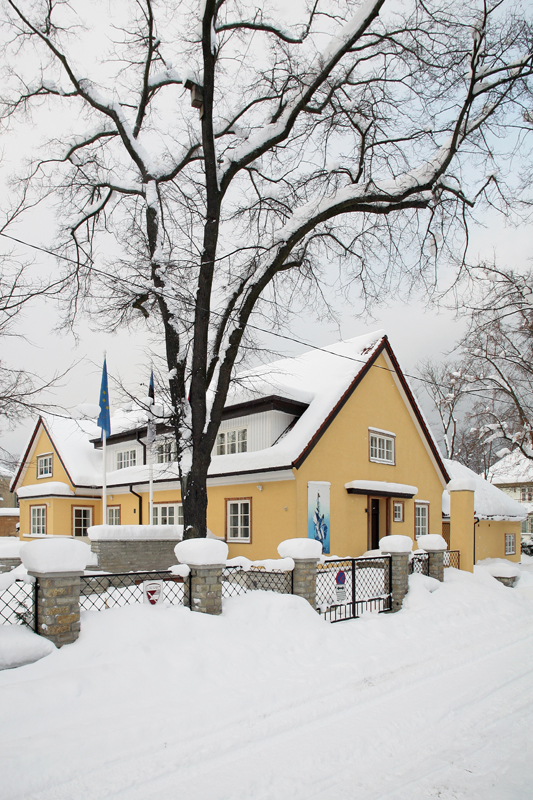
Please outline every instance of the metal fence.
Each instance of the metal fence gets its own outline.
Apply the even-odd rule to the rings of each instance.
[[[173,575],[165,571],[150,571],[144,572],[92,575],[85,575],[80,578],[80,610],[103,610],[114,607],[122,607],[130,604],[147,602],[153,604],[160,602],[190,606],[189,579]]]
[[[449,551],[444,551],[444,568],[450,567],[460,569],[460,550],[451,550]]]
[[[414,553],[412,559],[409,564],[408,573],[411,574],[422,574],[428,576],[429,574],[429,555],[426,553]]]
[[[0,624],[18,624],[25,625],[36,631],[36,599],[37,583],[27,583],[21,580],[17,580],[0,593]]]
[[[317,609],[328,621],[335,622],[359,617],[362,613],[370,611],[380,613],[391,610],[392,605],[391,586],[391,556],[383,556],[374,558],[340,559],[330,560],[318,565],[316,601]]]
[[[231,566],[223,568],[222,577],[222,597],[227,598],[255,590],[260,590],[291,594],[293,587],[292,581],[293,575],[292,571],[288,572],[282,571],[268,571],[253,568],[247,571],[238,566]]]

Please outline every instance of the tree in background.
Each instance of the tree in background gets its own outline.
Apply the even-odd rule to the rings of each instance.
[[[505,201],[506,186],[493,168],[507,123],[523,124],[522,102],[533,65],[531,25],[506,3],[443,3],[329,0],[290,4],[283,18],[268,1],[255,6],[230,0],[179,3],[150,0],[106,4],[41,0],[4,0],[4,124],[31,113],[54,131],[20,180],[27,197],[55,200],[61,225],[55,250],[77,262],[62,277],[69,289],[67,319],[72,324],[81,308],[110,329],[142,317],[164,342],[187,537],[206,535],[206,476],[229,387],[241,354],[255,343],[254,325],[274,330],[286,322],[297,301],[317,305],[330,262],[339,264],[341,287],[355,286],[367,300],[380,299],[404,282],[433,283],[438,255],[456,251],[463,241],[458,231],[476,200]]]

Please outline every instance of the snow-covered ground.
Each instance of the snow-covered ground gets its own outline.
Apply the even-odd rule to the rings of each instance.
[[[4,800],[99,800],[107,797],[128,800],[183,797],[200,800],[299,800],[344,798],[402,800],[529,800],[533,795],[532,711],[533,701],[533,566],[526,566],[515,589],[505,588],[487,573],[469,574],[447,569],[444,585],[415,574],[403,609],[396,615],[368,615],[358,620],[328,625],[300,598],[258,592],[226,601],[222,617],[203,616],[179,607],[133,607],[83,614],[81,640],[30,665],[0,672],[0,797]]]

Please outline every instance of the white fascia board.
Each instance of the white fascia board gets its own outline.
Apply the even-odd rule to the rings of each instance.
[[[213,486],[219,486],[274,482],[295,480],[295,476],[292,469],[275,471],[250,473],[243,473],[234,475],[220,476],[207,478],[207,487]]]
[[[409,414],[422,441],[424,447],[436,471],[442,486],[443,490],[446,488],[447,484],[444,478],[441,474],[441,470],[429,445],[425,434],[413,410],[410,402],[405,392],[386,350],[382,350],[382,354],[386,362],[392,376],[394,382],[404,402]],[[431,435],[431,431],[428,424],[428,429]]]

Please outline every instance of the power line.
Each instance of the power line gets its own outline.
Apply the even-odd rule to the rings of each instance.
[[[288,335],[279,333],[272,330],[265,329],[248,322],[247,327],[262,333],[280,338],[290,342],[295,343],[313,350],[323,352],[355,363],[366,364],[366,360],[340,353],[337,353],[326,348],[317,346]],[[79,263],[76,260],[53,251],[9,235],[0,231],[0,236],[36,250],[71,263],[78,267]],[[419,376],[407,373],[402,370],[404,377],[446,390],[450,388]],[[396,371],[385,366],[374,364],[370,366],[396,375]],[[492,401],[493,399],[474,392],[468,392],[469,396],[473,396]],[[94,260],[87,256],[93,266],[92,269],[101,274],[106,274],[94,266]],[[222,313],[209,309],[209,313],[222,317]],[[192,306],[194,305],[193,301],[188,301],[182,297],[182,301]]]

